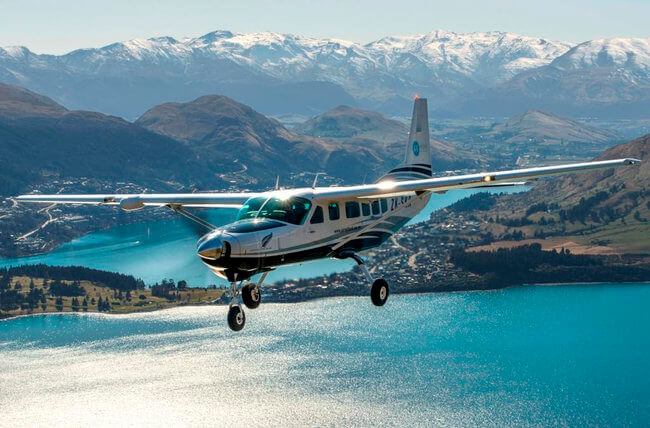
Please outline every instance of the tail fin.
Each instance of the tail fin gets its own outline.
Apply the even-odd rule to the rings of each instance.
[[[427,100],[426,98],[415,98],[409,138],[404,161],[398,166],[382,177],[380,181],[390,178],[391,180],[400,181],[418,179],[431,177],[432,173],[431,166]]]

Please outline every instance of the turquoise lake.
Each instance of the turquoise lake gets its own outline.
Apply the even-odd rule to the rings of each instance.
[[[401,426],[647,426],[650,420],[650,285],[608,284],[545,287],[529,286],[495,291],[392,296],[384,308],[373,307],[367,297],[334,298],[295,304],[267,304],[247,313],[247,327],[240,333],[232,333],[225,324],[226,307],[216,306],[176,308],[152,313],[125,315],[73,314],[29,317],[0,322],[0,426]]]
[[[178,218],[173,220],[160,221],[122,226],[90,234],[65,244],[49,254],[13,259],[0,259],[0,267],[27,264],[44,263],[50,265],[77,265],[129,274],[142,279],[149,285],[166,278],[178,280],[185,279],[191,286],[204,286],[212,284],[225,285],[225,281],[212,274],[202,263],[195,253],[197,237],[193,234],[185,219]],[[310,277],[337,272],[349,271],[355,263],[351,260],[326,259],[303,264],[284,267],[270,273],[267,281]],[[434,194],[426,208],[412,222],[425,221],[434,210],[447,206],[458,200],[477,192],[479,190],[455,190],[442,195]],[[220,225],[234,221],[236,210],[213,210],[210,214],[210,219],[213,224]],[[530,187],[523,186],[515,188],[489,190],[493,193],[511,193],[525,191]]]

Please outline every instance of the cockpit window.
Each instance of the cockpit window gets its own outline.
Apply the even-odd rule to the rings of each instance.
[[[259,210],[264,203],[268,198],[264,197],[256,197],[248,200],[241,208],[238,213],[236,220],[242,220],[256,217]]]
[[[305,218],[311,207],[311,203],[308,199],[297,197],[292,197],[285,199],[281,199],[274,197],[269,198],[260,197],[249,199],[242,207],[237,216],[237,220],[241,220],[257,218],[265,218],[277,220],[297,225],[303,223]]]

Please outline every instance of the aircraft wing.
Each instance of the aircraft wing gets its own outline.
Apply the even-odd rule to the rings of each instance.
[[[133,210],[149,206],[196,207],[225,208],[240,208],[248,198],[256,196],[258,193],[180,193],[178,194],[120,194],[78,195],[56,194],[47,195],[39,194],[22,195],[15,198],[17,202],[82,204],[99,205],[116,205],[125,210]]]
[[[622,159],[588,162],[564,165],[482,173],[445,177],[393,182],[389,181],[366,185],[357,186],[320,188],[315,189],[315,195],[317,200],[325,200],[335,198],[345,199],[387,197],[412,195],[422,191],[443,192],[454,189],[459,189],[508,186],[520,184],[524,184],[528,180],[532,180],[542,177],[595,169],[608,168],[639,163],[637,159],[626,158]]]

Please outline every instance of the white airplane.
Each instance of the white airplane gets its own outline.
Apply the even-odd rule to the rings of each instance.
[[[373,278],[358,253],[380,245],[422,210],[432,196],[454,189],[483,188],[517,185],[546,176],[600,168],[607,168],[638,163],[636,159],[622,159],[434,178],[431,168],[427,100],[416,97],[404,162],[372,184],[340,187],[316,187],[316,180],[311,188],[284,189],[255,193],[130,194],[78,195],[25,195],[15,198],[22,202],[116,205],[128,212],[148,206],[166,206],[210,230],[197,243],[197,255],[213,272],[231,282],[228,324],[232,330],[239,331],[245,326],[245,316],[239,297],[248,308],[257,308],[261,301],[260,289],[268,272],[281,266],[324,258],[354,259],[368,279],[372,303],[377,306],[385,305],[389,294],[389,284],[382,278]],[[185,207],[239,208],[235,223],[216,227],[187,211]],[[256,284],[249,282],[250,277],[262,273]]]

